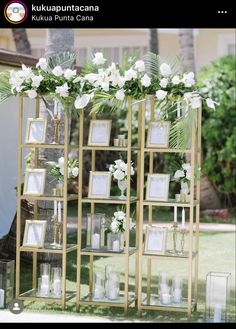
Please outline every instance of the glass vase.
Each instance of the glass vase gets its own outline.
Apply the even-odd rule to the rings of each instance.
[[[50,279],[51,269],[51,265],[48,263],[44,263],[40,264],[40,279],[42,280],[38,280],[38,294],[39,292],[41,297],[45,297],[49,296],[50,290],[50,285],[51,281]]]
[[[186,202],[189,198],[189,187],[187,182],[181,182],[180,198],[180,202]]]
[[[56,195],[61,197],[62,195],[63,197],[64,186],[64,182],[60,180],[58,180],[56,184]]]
[[[124,193],[125,189],[126,191],[127,185],[127,181],[126,179],[124,180],[118,180],[118,186],[121,192],[121,196],[120,194],[119,199],[123,200],[127,198],[125,197]]]
[[[88,213],[87,216],[87,244],[86,242],[87,248],[96,249],[100,249],[104,247],[105,241],[105,214],[103,213],[97,213],[91,214],[93,213]]]
[[[0,259],[0,309],[3,308],[7,307],[8,304],[13,300],[14,294],[14,279],[15,265],[15,261],[13,260],[4,259]]]
[[[104,299],[105,293],[105,276],[104,272],[100,271],[96,271],[94,272],[93,281],[93,299]]]
[[[51,292],[54,298],[55,297],[60,297],[61,295],[61,267],[52,267],[51,272]]]
[[[120,289],[120,275],[119,273],[114,271],[110,271],[106,279],[106,294],[107,298],[111,300],[115,300],[119,299]]]
[[[109,232],[107,235],[107,250],[115,252],[120,252],[124,250],[124,233],[122,232],[116,232],[118,233],[113,232]]]

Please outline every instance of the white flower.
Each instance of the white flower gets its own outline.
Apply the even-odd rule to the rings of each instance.
[[[181,81],[179,77],[180,76],[175,75],[172,79],[171,82],[175,85],[179,84]]]
[[[180,178],[185,177],[184,171],[180,170],[177,170],[174,175],[175,180],[176,179]]]
[[[184,163],[183,165],[182,163],[182,168],[187,171],[187,170],[191,169],[191,167],[190,163]]]
[[[145,87],[149,87],[151,85],[151,81],[150,77],[146,74],[142,77],[141,82],[141,84]]]
[[[58,165],[60,169],[60,172],[63,176],[64,174],[64,157],[60,157],[58,160]]]
[[[40,67],[42,70],[46,71],[48,67],[47,65],[47,61],[46,58],[40,58],[37,64],[36,63],[36,68]]]
[[[121,220],[125,219],[125,213],[122,211],[116,211],[118,212],[114,212],[114,217],[119,220]]]
[[[167,91],[162,90],[158,90],[157,92],[156,90],[156,96],[158,100],[163,100],[167,95]]]
[[[33,98],[37,97],[37,92],[34,90],[27,90],[26,92],[29,98],[33,99]]]
[[[68,97],[69,91],[69,87],[67,83],[65,83],[61,86],[56,87],[56,88],[55,92],[57,93],[62,97]]]
[[[114,178],[118,180],[123,180],[125,176],[124,172],[121,170],[117,169],[114,173]]]
[[[18,72],[19,76],[25,80],[26,80],[30,78],[34,77],[34,75],[31,68],[27,67],[23,64],[22,65],[22,70]]]
[[[196,109],[200,107],[201,105],[201,100],[199,96],[193,96],[195,97],[191,98],[190,105],[192,108],[192,109]]]
[[[160,68],[160,72],[162,76],[169,76],[171,73],[171,68],[168,64],[164,63],[162,64],[161,64]]]
[[[73,80],[73,83],[77,83],[78,82],[83,81],[83,78],[79,76],[77,77]]]
[[[190,87],[195,84],[194,75],[194,73],[192,72],[188,72],[190,73],[184,73],[183,75],[182,82],[183,82],[185,87]]]
[[[66,69],[64,72],[64,77],[68,80],[75,76],[76,76],[76,70]]]
[[[115,163],[115,168],[121,170],[122,166],[124,162],[123,160],[119,159],[114,161]]]
[[[72,170],[72,173],[73,177],[77,177],[79,172],[79,168],[78,167],[74,167]]]
[[[9,84],[10,82],[11,88],[12,93],[15,89],[18,92],[20,92],[22,88],[22,84],[24,81],[24,79],[19,76],[19,73],[13,70],[11,70],[10,73]]]
[[[109,170],[112,174],[115,170],[114,165],[112,163],[109,167]]]
[[[126,71],[125,70],[125,75],[124,77],[126,81],[131,81],[129,80],[136,79],[137,77],[137,72],[135,71],[131,68],[132,69],[130,69]]]
[[[39,75],[40,76],[34,76],[32,79],[32,87],[34,87],[38,88],[42,80],[44,79],[43,76]]]
[[[206,101],[208,107],[214,109],[215,111],[215,104],[218,105],[220,104],[216,102],[209,98],[207,98]]]
[[[122,89],[121,89],[117,91],[115,95],[116,99],[121,100],[121,101],[124,100],[125,96],[124,90]]]
[[[105,81],[100,84],[102,85],[100,85],[103,90],[107,92],[109,91],[109,82],[107,81]]]
[[[85,93],[82,97],[78,96],[77,97],[74,103],[75,108],[78,109],[82,109],[86,107],[89,102],[91,98],[90,95],[86,94]]]
[[[113,220],[110,225],[110,227],[111,231],[115,233],[119,232],[119,222],[115,220]]]
[[[90,74],[86,74],[84,77],[84,79],[90,81],[88,82],[92,83],[96,81],[98,77],[98,75],[94,73],[88,73]]]
[[[145,71],[145,65],[144,61],[140,60],[138,61],[136,61],[135,64],[134,68],[139,72],[141,72]]]
[[[166,88],[166,87],[168,83],[168,79],[166,78],[162,78],[160,81],[160,85],[162,88]]]
[[[104,58],[102,53],[100,52],[96,52],[98,53],[95,53],[94,57],[92,61],[93,61],[93,64],[98,65],[103,65],[105,63],[106,59]]]
[[[52,71],[52,72],[55,76],[59,77],[63,75],[63,70],[61,66],[56,66]]]
[[[191,180],[191,166],[186,172],[186,178],[189,180]]]

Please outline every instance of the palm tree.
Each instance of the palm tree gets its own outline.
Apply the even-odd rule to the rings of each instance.
[[[31,47],[27,34],[26,29],[22,28],[13,28],[12,31],[12,33],[16,48],[16,51],[23,54],[31,54]]]
[[[149,44],[150,52],[157,54],[159,54],[159,50],[158,37],[158,30],[156,29],[150,29],[150,37]]]

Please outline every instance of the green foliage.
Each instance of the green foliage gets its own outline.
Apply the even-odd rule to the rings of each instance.
[[[209,110],[203,103],[203,125],[202,129],[203,143],[203,151],[204,159],[202,169],[203,174],[207,176],[221,194],[226,196],[229,202],[235,201],[236,193],[236,156],[235,152],[236,148],[236,119],[235,96],[235,56],[227,56],[214,61],[209,67],[204,67],[198,77],[198,83],[200,88],[202,88],[202,93],[213,99],[219,103],[215,111]]]
[[[13,96],[12,95],[11,86],[9,82],[10,72],[8,71],[4,71],[0,73],[0,103],[1,103],[8,99]]]

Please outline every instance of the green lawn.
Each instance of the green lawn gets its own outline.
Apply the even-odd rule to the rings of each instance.
[[[205,284],[206,274],[211,271],[227,272],[231,272],[231,309],[230,318],[231,322],[236,322],[235,313],[235,233],[205,232],[200,234],[199,294],[198,311],[193,313],[192,322],[203,322],[205,302]],[[138,319],[135,308],[131,305],[128,315],[128,320],[135,321],[173,322],[183,322],[188,320],[185,313],[172,312],[142,311],[142,318]],[[153,292],[156,288],[155,283],[159,270],[164,269],[173,275],[178,272],[184,275],[187,271],[187,268],[183,266],[183,262],[162,260],[161,262],[154,262],[152,267],[153,281]],[[125,320],[123,312],[123,309],[116,308],[88,307],[82,306],[80,311],[84,314],[96,315],[115,318],[120,321]],[[68,290],[75,289],[76,267],[76,254],[73,252],[68,255],[68,266],[67,271],[68,275],[67,286]],[[103,268],[107,264],[113,264],[114,268],[122,273],[122,257],[118,263],[116,257],[96,257],[94,264],[95,268]],[[32,302],[25,302],[27,309],[60,311],[59,305],[55,304]],[[88,258],[82,257],[82,294],[87,293],[87,284],[89,268]],[[131,256],[130,261],[130,290],[134,290],[135,260],[135,256]],[[29,271],[24,271],[24,276],[22,281],[22,285],[24,289],[30,288],[30,276]],[[75,312],[75,301],[72,300],[67,303],[67,312]],[[75,241],[77,235],[71,234],[69,238],[71,242]],[[144,273],[147,265],[143,264]],[[186,287],[186,280],[183,285]]]

